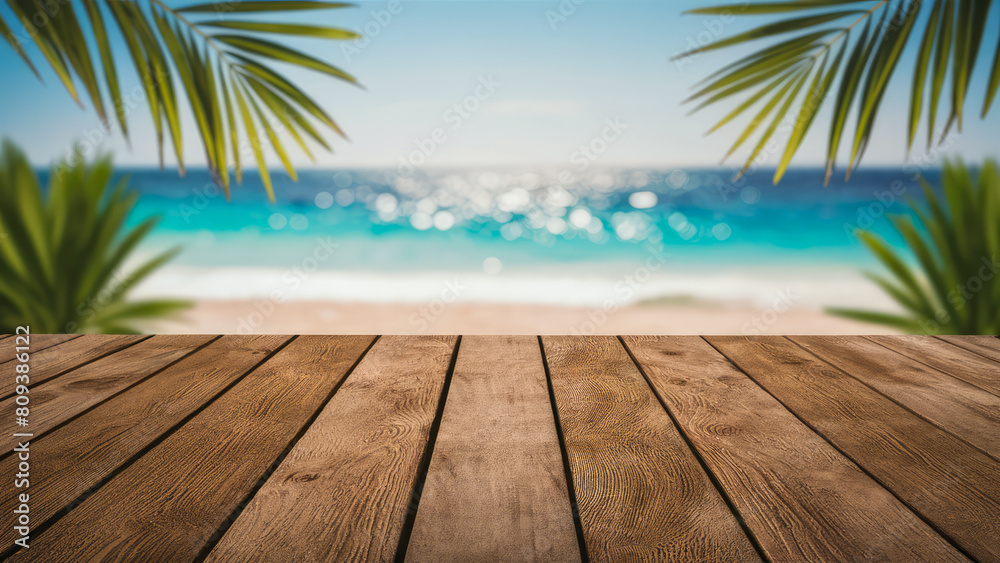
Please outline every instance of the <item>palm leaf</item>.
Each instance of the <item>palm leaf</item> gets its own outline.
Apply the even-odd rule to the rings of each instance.
[[[4,272],[0,285],[0,331],[8,332],[30,318],[32,328],[40,333],[83,332],[135,332],[138,323],[186,308],[190,304],[180,301],[131,303],[127,296],[135,284],[175,255],[173,250],[149,260],[123,277],[124,263],[157,222],[151,217],[130,230],[124,226],[137,198],[125,180],[113,182],[110,160],[102,157],[93,163],[66,162],[55,165],[49,175],[49,185],[43,188],[24,153],[6,140],[0,150],[0,230],[9,236],[0,237],[0,271]]]
[[[942,141],[953,123],[960,128],[972,74],[981,60],[990,59],[992,66],[985,93],[982,116],[988,112],[1000,86],[1000,43],[989,54],[983,40],[993,0],[815,0],[777,2],[751,2],[736,8],[730,5],[700,8],[687,13],[703,15],[756,16],[775,13],[777,20],[690,50],[679,57],[756,42],[764,45],[713,73],[697,84],[688,102],[697,102],[694,112],[735,99],[735,107],[711,131],[733,120],[759,101],[770,110],[778,109],[777,120],[801,103],[796,124],[776,165],[775,183],[779,182],[828,97],[834,108],[829,122],[825,183],[829,182],[842,143],[848,138],[850,157],[845,168],[847,179],[862,160],[878,118],[880,106],[910,43],[915,43],[916,54],[910,80],[909,118],[904,132],[908,149],[912,146],[926,106],[928,142],[933,143],[939,119],[938,108],[947,103]],[[794,92],[795,99],[788,103],[789,91],[778,87],[772,80],[787,69],[807,65],[818,73],[833,52],[839,53],[827,76],[814,75],[810,87]],[[749,120],[733,147],[739,146],[760,129],[760,114]],[[742,168],[743,173],[760,153],[753,150]],[[853,131],[847,122],[850,115],[856,115]],[[759,139],[771,138],[766,128]],[[945,93],[945,82],[950,82],[950,91]]]
[[[28,66],[35,76],[41,79],[40,75],[21,45],[20,39],[12,32],[7,24],[1,16],[0,18],[0,33],[8,43],[15,51],[18,55]]]
[[[238,148],[247,140],[258,152],[265,136],[291,177],[297,176],[280,138],[286,134],[311,156],[304,139],[306,135],[327,151],[332,147],[312,119],[341,137],[345,135],[325,110],[292,81],[266,65],[265,61],[280,61],[355,84],[354,76],[318,58],[261,36],[346,40],[361,37],[352,31],[330,26],[294,22],[237,20],[227,17],[231,13],[260,14],[290,13],[351,7],[351,3],[289,0],[206,3],[173,9],[163,0],[68,0],[60,10],[52,11],[46,24],[35,27],[29,15],[40,12],[42,0],[7,0],[8,5],[71,96],[81,104],[80,91],[84,92],[100,118],[106,123],[112,112],[127,139],[128,127],[117,65],[127,60],[135,69],[146,97],[154,127],[161,168],[168,136],[180,174],[184,175],[183,147],[186,134],[181,125],[181,106],[185,100],[195,120],[195,127],[211,173],[229,195],[230,172],[234,172],[237,184],[243,180]],[[7,23],[0,18],[0,34],[34,72],[33,62]],[[256,161],[269,198],[274,198],[263,152]],[[118,33],[127,48],[120,56],[113,52],[111,30]],[[84,28],[94,35],[92,43],[85,39]],[[76,5],[89,21],[80,22]],[[247,106],[254,111],[242,111],[240,97]],[[251,122],[260,118],[260,128]]]
[[[222,13],[235,12],[239,13],[256,12],[289,11],[324,9],[349,7],[354,5],[347,3],[312,1],[303,1],[287,0],[277,1],[272,0],[268,1],[257,1],[222,3],[211,3],[188,6],[178,10],[179,13]]]
[[[291,35],[295,36],[345,40],[357,39],[361,37],[359,34],[343,29],[309,25],[287,24],[260,22],[240,21],[217,21],[203,24],[208,27],[235,29],[245,31]]]
[[[909,10],[905,12],[901,1],[897,6],[896,14],[893,18],[893,22],[901,21],[902,23],[890,25],[875,53],[875,59],[870,66],[865,87],[861,93],[858,118],[848,169],[848,178],[852,168],[857,166],[868,144],[875,120],[890,78],[894,72],[916,18],[917,11],[911,3]]]
[[[1000,334],[1000,276],[993,265],[1000,256],[1000,228],[996,225],[1000,214],[1000,173],[995,162],[989,161],[976,174],[959,162],[946,162],[942,170],[943,200],[924,182],[926,209],[911,201],[910,205],[916,222],[908,216],[892,217],[892,223],[916,258],[916,264],[912,265],[905,255],[889,247],[879,236],[863,231],[859,236],[885,267],[891,278],[869,272],[868,277],[906,310],[909,316],[866,311],[837,309],[830,312],[853,319],[888,325],[912,332],[963,334]]]

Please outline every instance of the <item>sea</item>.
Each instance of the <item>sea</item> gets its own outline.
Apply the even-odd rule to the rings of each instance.
[[[913,167],[863,168],[846,181],[839,172],[824,186],[824,169],[792,168],[778,185],[772,185],[773,171],[759,170],[737,179],[732,170],[706,168],[596,168],[575,176],[555,168],[528,167],[521,169],[446,169],[401,171],[390,169],[303,170],[296,181],[284,175],[273,174],[276,201],[270,203],[257,173],[248,173],[227,197],[204,170],[189,170],[183,178],[176,170],[134,169],[121,171],[141,196],[128,222],[133,225],[147,217],[160,216],[160,222],[130,265],[170,248],[182,248],[179,256],[137,288],[138,294],[205,299],[327,300],[357,302],[420,302],[447,294],[460,301],[598,307],[612,300],[618,305],[681,302],[741,303],[764,306],[781,292],[793,294],[797,306],[888,306],[892,304],[862,273],[881,268],[854,233],[859,228],[875,231],[896,248],[906,249],[888,219],[925,200],[918,177],[936,187],[940,171]]]

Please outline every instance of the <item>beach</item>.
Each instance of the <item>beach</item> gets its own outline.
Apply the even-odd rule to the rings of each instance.
[[[827,315],[820,310],[794,306],[783,310],[705,303],[683,304],[633,304],[606,312],[603,308],[491,303],[416,304],[412,303],[358,303],[327,301],[298,301],[279,303],[267,300],[199,300],[180,320],[164,321],[150,328],[162,333],[371,334],[705,334],[775,334],[891,334],[896,332],[886,327],[856,322]]]
[[[882,268],[851,231],[856,227],[871,228],[893,246],[902,244],[883,215],[901,206],[878,199],[882,189],[906,176],[897,170],[864,171],[850,184],[836,183],[821,191],[806,189],[820,176],[817,170],[790,171],[787,188],[756,187],[751,181],[734,187],[719,170],[596,170],[572,185],[561,185],[547,172],[420,170],[411,178],[393,178],[374,170],[304,172],[299,183],[281,182],[278,201],[270,203],[259,194],[240,190],[227,202],[217,189],[191,178],[182,181],[139,170],[133,175],[143,194],[132,222],[152,214],[162,218],[159,226],[125,267],[126,272],[169,249],[180,248],[180,254],[133,289],[134,299],[178,298],[196,303],[183,320],[147,327],[147,331],[192,333],[489,334],[881,334],[891,329],[828,316],[823,310],[836,307],[892,312],[899,309],[863,272]]]

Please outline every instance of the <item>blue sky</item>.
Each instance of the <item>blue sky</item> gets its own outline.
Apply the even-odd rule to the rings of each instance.
[[[357,8],[328,11],[319,16],[322,22],[372,34],[359,42],[298,41],[296,45],[357,75],[365,90],[304,71],[291,71],[348,132],[351,141],[335,141],[336,154],[318,154],[316,164],[296,154],[298,166],[337,167],[393,166],[437,129],[445,129],[447,139],[437,143],[426,164],[441,166],[553,165],[568,162],[577,148],[601,133],[610,118],[628,127],[600,158],[601,165],[673,167],[715,165],[739,132],[737,124],[706,138],[702,134],[733,106],[725,104],[690,117],[681,102],[699,79],[746,52],[739,49],[698,56],[682,65],[669,60],[699,38],[734,33],[760,23],[755,17],[728,21],[702,16],[681,16],[682,10],[706,3],[690,1],[583,0],[568,14],[571,1],[473,1],[401,0],[396,14],[387,13],[388,1],[362,1]],[[46,85],[40,84],[5,43],[0,49],[0,69],[6,86],[0,92],[0,135],[17,140],[40,165],[63,155],[75,139],[95,139],[122,164],[146,165],[156,162],[155,143],[146,107],[139,103],[129,113],[133,132],[130,146],[117,131],[105,136],[93,111],[78,108],[51,73],[45,73]],[[904,124],[908,99],[910,65],[905,63],[895,78],[865,162],[870,165],[896,165],[905,161]],[[965,132],[947,150],[971,160],[999,155],[995,136],[1000,120],[998,108],[986,121],[978,121],[988,64],[983,64],[973,83]],[[825,151],[826,127],[819,121],[796,158],[797,165],[819,164]],[[484,80],[495,85],[460,122],[451,107],[475,93]],[[186,120],[186,160],[189,165],[204,163],[191,119]],[[139,84],[130,68],[121,77],[126,93]],[[985,44],[995,45],[997,38],[996,18],[992,18]],[[41,68],[45,63],[33,52]]]

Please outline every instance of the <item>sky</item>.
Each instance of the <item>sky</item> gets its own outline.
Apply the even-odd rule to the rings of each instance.
[[[335,118],[351,139],[334,141],[335,154],[318,153],[315,163],[298,153],[292,158],[299,167],[344,168],[395,166],[419,147],[433,150],[424,164],[444,167],[553,165],[570,162],[580,147],[611,128],[618,133],[598,160],[601,165],[669,168],[716,165],[740,131],[738,123],[707,137],[703,133],[734,106],[727,103],[689,116],[690,106],[682,103],[698,80],[746,53],[744,47],[701,55],[679,62],[670,59],[698,42],[745,30],[761,23],[759,16],[734,19],[681,14],[706,2],[651,0],[398,0],[393,14],[389,2],[361,0],[356,7],[282,19],[328,24],[365,33],[365,39],[347,42],[298,40],[291,43],[356,75],[363,89],[307,71],[289,71]],[[122,165],[153,165],[156,161],[156,145],[146,107],[140,100],[128,112],[133,135],[129,144],[118,131],[106,132],[91,109],[77,107],[50,71],[44,70],[45,85],[40,83],[5,43],[0,46],[0,72],[5,87],[0,91],[0,135],[18,141],[36,164],[44,165],[65,154],[77,139],[101,145]],[[865,161],[869,165],[899,165],[905,162],[905,127],[912,52],[908,52],[889,92]],[[977,120],[989,64],[981,64],[970,92],[971,110],[963,134],[947,144],[946,152],[971,160],[999,156],[995,136],[1000,124],[1000,109],[983,121]],[[826,129],[822,114],[793,162],[802,166],[821,164],[826,148]],[[186,116],[186,164],[204,163],[192,119]],[[127,65],[120,65],[124,92],[139,92],[137,77]],[[997,20],[993,17],[984,44],[997,44]],[[454,105],[464,103],[475,110],[458,113]],[[30,51],[39,67],[46,66],[37,51]],[[186,5],[187,1],[168,0],[169,5]]]

